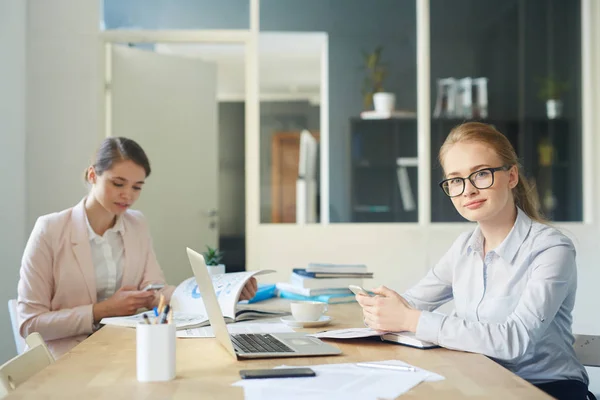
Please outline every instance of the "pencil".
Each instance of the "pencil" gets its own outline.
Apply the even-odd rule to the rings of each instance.
[[[162,314],[164,305],[165,305],[165,298],[163,294],[161,292],[158,308],[158,313],[159,315]]]
[[[144,313],[143,316],[144,322],[149,325],[151,324],[149,317]]]

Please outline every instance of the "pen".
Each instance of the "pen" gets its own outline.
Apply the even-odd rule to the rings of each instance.
[[[155,307],[153,309],[155,317],[158,317],[159,316],[158,309],[159,308]]]
[[[149,325],[151,324],[150,320],[146,314],[144,312],[143,316],[144,322]]]
[[[165,324],[167,320],[167,317],[169,313],[170,309],[170,305],[168,303],[164,308],[159,322],[157,323],[161,324]]]
[[[360,367],[373,368],[385,369],[403,371],[416,372],[417,370],[415,367],[409,366],[391,365],[387,364],[365,363],[356,363],[356,365]]]

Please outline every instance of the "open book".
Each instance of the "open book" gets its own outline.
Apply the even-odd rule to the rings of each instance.
[[[256,319],[264,317],[273,317],[290,314],[288,312],[266,311],[261,311],[259,307],[254,304],[238,307],[239,298],[243,288],[248,280],[253,276],[274,272],[271,270],[263,270],[211,275],[213,286],[223,314],[227,323]],[[195,279],[191,277],[178,285],[172,296],[170,304],[173,310],[173,322],[176,326],[177,330],[197,328],[210,325],[202,297]],[[143,323],[143,313],[147,315],[151,321],[155,318],[153,310],[130,316],[103,318],[100,322],[101,324],[134,327],[139,323]]]
[[[319,338],[342,339],[350,339],[372,337],[379,336],[382,341],[386,341],[422,349],[426,349],[440,347],[433,343],[422,341],[416,338],[414,333],[410,332],[382,332],[367,328],[351,328],[349,329],[331,330],[308,335]]]

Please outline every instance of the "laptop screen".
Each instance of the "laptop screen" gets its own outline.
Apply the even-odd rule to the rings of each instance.
[[[189,248],[187,248],[188,257],[201,295],[208,315],[209,320],[214,332],[215,336],[219,342],[233,357],[237,358],[221,309],[219,305],[213,285],[205,263],[204,257],[200,254]]]

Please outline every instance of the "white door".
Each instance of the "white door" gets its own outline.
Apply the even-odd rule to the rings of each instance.
[[[217,81],[216,66],[197,59],[155,53],[123,46],[113,46],[112,57],[112,135],[132,138],[143,147],[149,158],[152,171],[134,208],[143,212],[150,226],[155,252],[169,284],[176,284],[193,275],[185,250],[186,246],[202,252],[206,245],[216,246],[218,241],[217,209],[218,193],[218,139],[217,135],[218,113],[216,95]]]

